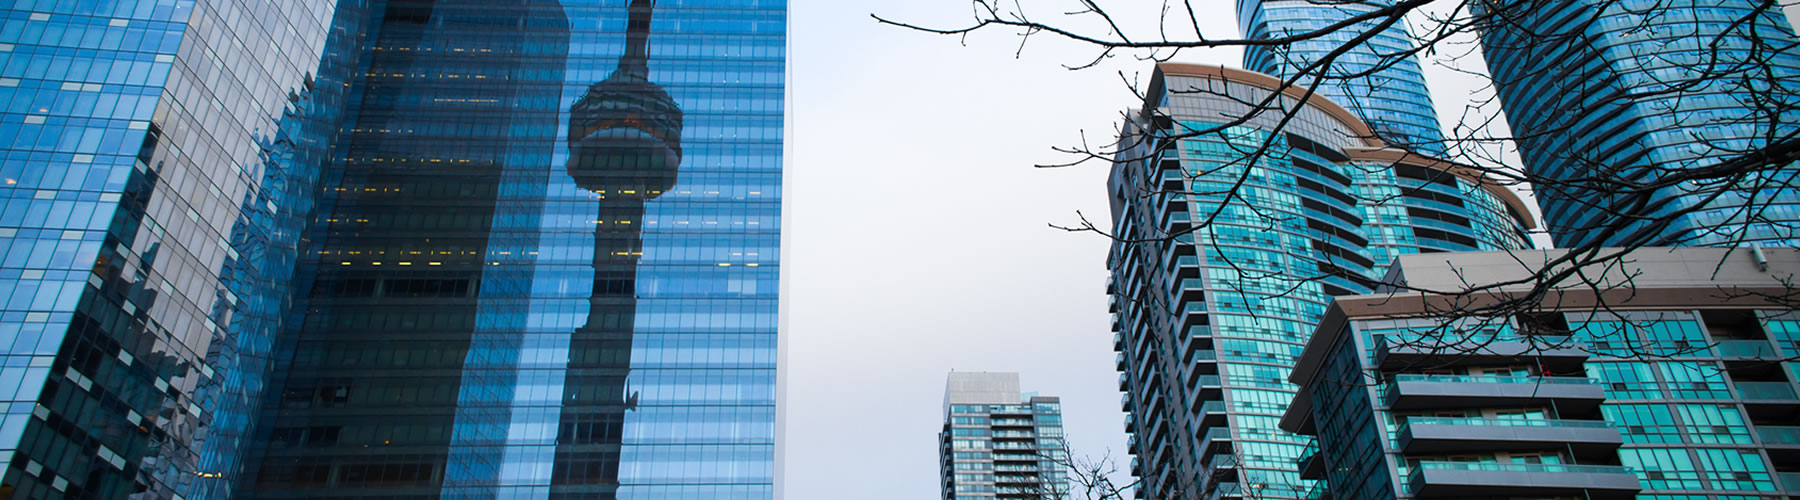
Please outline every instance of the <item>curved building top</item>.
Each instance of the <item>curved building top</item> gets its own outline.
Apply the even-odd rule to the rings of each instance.
[[[1328,141],[1351,160],[1360,163],[1384,163],[1420,167],[1450,174],[1481,189],[1505,205],[1510,217],[1524,229],[1537,229],[1527,204],[1518,194],[1480,172],[1479,168],[1389,146],[1379,139],[1374,129],[1355,113],[1322,94],[1314,93],[1307,87],[1295,84],[1284,85],[1282,80],[1274,76],[1244,69],[1213,65],[1165,62],[1157,65],[1149,94],[1162,97],[1156,108],[1170,105],[1170,96],[1183,94],[1181,87],[1169,93],[1168,81],[1192,79],[1221,83],[1223,85],[1199,87],[1198,82],[1186,82],[1205,91],[1222,91],[1233,97],[1242,98],[1251,93],[1279,91],[1296,102],[1305,99],[1307,108],[1286,129],[1316,140],[1327,139],[1329,134],[1339,135],[1343,139]],[[1265,113],[1244,125],[1262,128],[1273,128],[1281,118],[1281,113]],[[1239,103],[1225,102],[1221,120],[1248,112],[1252,107]],[[1329,119],[1330,125],[1321,126],[1319,115]],[[1152,111],[1151,101],[1147,101],[1145,113]],[[1232,88],[1238,84],[1245,88]]]

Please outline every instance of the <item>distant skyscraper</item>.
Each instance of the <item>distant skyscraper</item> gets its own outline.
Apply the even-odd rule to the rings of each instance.
[[[1719,245],[1742,240],[1776,246],[1800,246],[1800,190],[1792,187],[1800,171],[1792,169],[1768,176],[1768,183],[1784,188],[1729,192],[1708,203],[1705,183],[1685,183],[1667,188],[1645,208],[1655,215],[1690,208],[1706,208],[1676,218],[1670,227],[1660,229],[1636,223],[1621,231],[1599,231],[1631,202],[1615,195],[1607,180],[1651,181],[1662,171],[1703,168],[1769,145],[1771,140],[1790,141],[1800,126],[1800,110],[1792,101],[1800,92],[1800,43],[1780,9],[1752,0],[1671,0],[1648,5],[1596,0],[1509,0],[1492,4],[1504,20],[1482,34],[1484,53],[1526,168],[1533,174],[1572,183],[1535,186],[1549,232],[1559,246],[1569,247],[1593,241],[1610,242],[1640,232],[1665,245]],[[1745,211],[1743,205],[1752,198],[1757,208]],[[1760,185],[1754,177],[1743,182]]]
[[[1305,70],[1310,76],[1297,81],[1355,113],[1392,146],[1441,157],[1447,146],[1417,57],[1397,56],[1417,47],[1403,22],[1381,31],[1364,42],[1338,56],[1331,64],[1309,70],[1309,67],[1378,25],[1374,22],[1367,22],[1320,37],[1278,45],[1245,47],[1244,68],[1290,80]],[[1310,33],[1392,4],[1392,0],[1370,0],[1359,2],[1322,2],[1315,0],[1238,0],[1237,9],[1241,31],[1253,39],[1270,39]],[[1319,83],[1315,75],[1342,77]]]
[[[991,500],[998,499],[1043,500],[1068,498],[1069,491],[1059,398],[1021,394],[1018,373],[952,372],[947,382],[944,407],[945,420],[939,436],[942,498],[946,500]]]
[[[1759,264],[1747,250],[1646,248],[1586,274],[1596,281],[1561,288],[1540,312],[1516,318],[1441,318],[1420,294],[1339,297],[1301,355],[1291,380],[1303,388],[1282,419],[1282,428],[1318,437],[1301,461],[1302,477],[1322,479],[1307,498],[1688,498],[1755,499],[1800,497],[1800,403],[1795,382],[1800,356],[1800,317],[1753,292],[1779,288],[1800,266],[1800,250],[1770,250]],[[1474,253],[1403,257],[1391,277],[1410,286],[1438,291],[1525,280],[1558,252],[1546,252]],[[1603,309],[1592,306],[1601,292],[1611,295]],[[1633,293],[1610,293],[1615,286],[1632,288]]]
[[[655,498],[767,499],[774,497],[776,324],[786,39],[786,2],[607,0],[344,0],[333,1],[104,0],[91,2],[20,2],[0,14],[0,290],[0,451],[9,461],[0,490],[22,498]]]
[[[1296,388],[1286,376],[1332,296],[1365,293],[1393,256],[1411,253],[1528,248],[1526,210],[1518,196],[1455,165],[1383,146],[1354,113],[1322,97],[1311,100],[1281,134],[1270,134],[1278,119],[1272,112],[1218,132],[1171,140],[1171,134],[1210,130],[1225,116],[1241,116],[1250,110],[1241,99],[1262,99],[1279,86],[1277,78],[1244,70],[1162,63],[1151,80],[1147,107],[1124,127],[1125,143],[1139,145],[1116,161],[1109,186],[1115,232],[1120,237],[1108,259],[1115,340],[1133,461],[1132,472],[1143,479],[1137,491],[1142,498],[1179,499],[1245,495],[1245,487],[1257,487],[1257,497],[1295,497],[1306,491],[1292,464],[1308,439],[1280,431],[1275,425]],[[1247,164],[1248,152],[1271,142],[1273,153]],[[1288,99],[1302,94],[1305,89],[1288,89]]]

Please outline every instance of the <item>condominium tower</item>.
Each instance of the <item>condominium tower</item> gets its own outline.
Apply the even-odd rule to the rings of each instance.
[[[8,459],[0,490],[31,498],[516,498],[688,497],[763,499],[774,497],[776,317],[787,9],[781,0],[449,0],[227,1],[101,0],[84,2],[14,2],[0,12],[0,178],[0,379],[0,448]]]
[[[942,496],[943,500],[1061,500],[1071,498],[1067,473],[1068,457],[1064,444],[1059,398],[1021,393],[1018,373],[952,372],[946,384],[943,427],[938,437]]]
[[[1476,497],[1537,498],[1677,498],[1764,499],[1800,497],[1800,402],[1795,381],[1800,357],[1800,316],[1767,300],[1770,292],[1792,289],[1786,278],[1800,268],[1800,249],[1642,248],[1619,260],[1587,268],[1580,280],[1556,283],[1556,293],[1540,307],[1521,315],[1444,314],[1448,296],[1433,293],[1375,294],[1337,298],[1303,352],[1290,380],[1303,388],[1282,419],[1282,428],[1318,437],[1301,460],[1302,478],[1319,480],[1307,497],[1344,499]],[[1561,254],[1555,250],[1404,256],[1395,266],[1390,279],[1417,288],[1458,292],[1468,287],[1518,282]],[[1484,289],[1483,296],[1524,298],[1528,285]],[[1464,296],[1456,304],[1494,303]],[[1605,295],[1605,307],[1592,306]]]
[[[1418,59],[1411,54],[1417,47],[1404,21],[1383,27],[1383,19],[1373,19],[1320,35],[1286,43],[1247,46],[1244,55],[1244,67],[1310,88],[1355,114],[1390,146],[1441,157],[1447,147]],[[1247,38],[1265,40],[1308,35],[1393,4],[1393,0],[1374,0],[1355,2],[1321,2],[1314,0],[1237,0],[1237,10],[1240,28]],[[1362,35],[1369,35],[1366,40],[1355,42]]]
[[[1276,424],[1296,390],[1287,375],[1332,296],[1366,293],[1393,256],[1413,253],[1519,249],[1528,247],[1526,209],[1519,197],[1459,165],[1385,146],[1355,113],[1321,96],[1300,104],[1305,88],[1282,88],[1278,78],[1242,69],[1161,63],[1152,78],[1145,107],[1124,125],[1124,143],[1135,146],[1117,157],[1108,187],[1117,239],[1108,258],[1115,339],[1133,472],[1141,478],[1139,497],[1165,499],[1237,496],[1258,483],[1286,486],[1255,491],[1257,497],[1297,497],[1307,490],[1293,466],[1308,439],[1281,431]],[[1277,112],[1264,113],[1234,125],[1224,118],[1250,115],[1251,104],[1268,99],[1296,112],[1282,130]]]
[[[1752,0],[1666,0],[1643,5],[1605,0],[1512,0],[1480,4],[1492,7],[1482,37],[1483,51],[1527,172],[1547,180],[1534,187],[1548,231],[1559,247],[1638,240],[1665,245],[1800,245],[1800,192],[1792,184],[1800,170],[1791,166],[1746,176],[1707,176],[1666,186],[1645,200],[1619,192],[1618,179],[1651,186],[1675,172],[1703,170],[1736,161],[1765,162],[1755,151],[1766,150],[1791,157],[1800,129],[1800,53],[1795,33],[1779,6]],[[1668,225],[1617,215],[1630,212],[1670,221]]]

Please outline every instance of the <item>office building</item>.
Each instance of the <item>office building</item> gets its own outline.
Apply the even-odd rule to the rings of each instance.
[[[1404,22],[1382,29],[1336,56],[1331,55],[1361,36],[1379,28],[1379,20],[1371,20],[1316,37],[1281,44],[1246,46],[1243,67],[1306,86],[1357,115],[1390,147],[1415,151],[1430,156],[1443,156],[1447,147],[1418,58],[1407,54],[1417,48]],[[1310,34],[1393,4],[1391,0],[1352,2],[1319,2],[1311,0],[1237,0],[1237,10],[1241,32],[1249,39],[1267,40]],[[1334,57],[1328,65],[1322,62],[1328,57]],[[1296,79],[1303,72],[1308,76]]]
[[[1068,499],[1070,492],[1067,472],[1068,456],[1064,442],[1059,398],[1021,393],[1018,373],[952,372],[946,384],[943,427],[939,435],[941,488],[943,500],[982,500],[1005,499],[1035,500]]]
[[[1394,254],[1515,249],[1528,247],[1523,203],[1509,191],[1451,163],[1385,147],[1352,112],[1325,99],[1312,99],[1280,133],[1270,134],[1280,117],[1265,113],[1240,125],[1214,130],[1225,116],[1241,116],[1281,86],[1275,77],[1223,67],[1160,64],[1150,84],[1148,105],[1124,126],[1125,144],[1136,145],[1116,160],[1109,187],[1117,241],[1108,258],[1116,346],[1133,473],[1141,478],[1138,497],[1164,499],[1242,496],[1241,485],[1262,482],[1300,483],[1292,463],[1308,440],[1279,430],[1276,424],[1296,388],[1286,382],[1288,372],[1332,296],[1365,293]],[[1306,90],[1290,87],[1281,98],[1288,107]],[[1259,494],[1296,498],[1305,487]],[[1273,153],[1245,160],[1265,143]]]
[[[1800,353],[1800,315],[1767,299],[1792,292],[1787,277],[1800,268],[1800,251],[1793,249],[1642,248],[1554,286],[1552,294],[1516,314],[1495,315],[1442,307],[1528,297],[1529,281],[1462,295],[1469,287],[1512,282],[1532,275],[1561,251],[1492,252],[1401,256],[1388,280],[1431,292],[1378,293],[1338,298],[1303,351],[1290,380],[1302,388],[1280,423],[1282,428],[1317,438],[1300,462],[1303,479],[1319,479],[1308,498],[1426,498],[1430,497],[1771,499],[1800,497],[1800,403],[1795,383]]]
[[[119,0],[90,2],[12,2],[0,11],[0,103],[0,179],[0,351],[7,363],[0,375],[6,416],[0,426],[0,452],[7,460],[0,493],[21,498],[224,498],[245,459],[250,421],[261,402],[270,347],[280,330],[299,237],[319,177],[321,148],[308,136],[342,104],[346,92],[313,75],[342,63],[332,56],[354,43],[333,29],[354,30],[358,20],[312,2],[258,2],[254,13],[241,2],[172,2]],[[347,2],[343,14],[355,11],[357,2]]]
[[[1792,190],[1793,166],[1739,178],[1693,180],[1663,187],[1643,205],[1611,181],[1621,179],[1649,185],[1670,172],[1702,169],[1744,157],[1757,149],[1791,150],[1800,112],[1789,100],[1800,91],[1800,53],[1791,49],[1799,40],[1780,9],[1750,0],[1673,0],[1642,8],[1628,2],[1511,0],[1492,4],[1495,20],[1481,33],[1483,52],[1527,172],[1547,179],[1534,187],[1548,231],[1559,247],[1639,240],[1670,246],[1733,245],[1794,246],[1800,242],[1800,191]],[[1669,220],[1667,226],[1616,216],[1627,211]]]
[[[586,0],[101,1],[20,3],[0,11],[0,150],[0,334],[7,366],[0,368],[0,450],[10,459],[0,490],[34,498],[296,498],[691,497],[751,499],[774,497],[776,317],[786,33],[785,2]]]

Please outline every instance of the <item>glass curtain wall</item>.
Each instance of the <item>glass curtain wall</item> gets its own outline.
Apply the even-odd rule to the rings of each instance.
[[[290,338],[283,390],[265,414],[271,436],[252,488],[259,498],[367,497],[516,498],[771,498],[774,470],[776,316],[786,3],[754,0],[506,0],[390,0],[373,14],[370,46],[362,55],[353,124],[345,127],[327,214],[318,218],[311,303]]]

